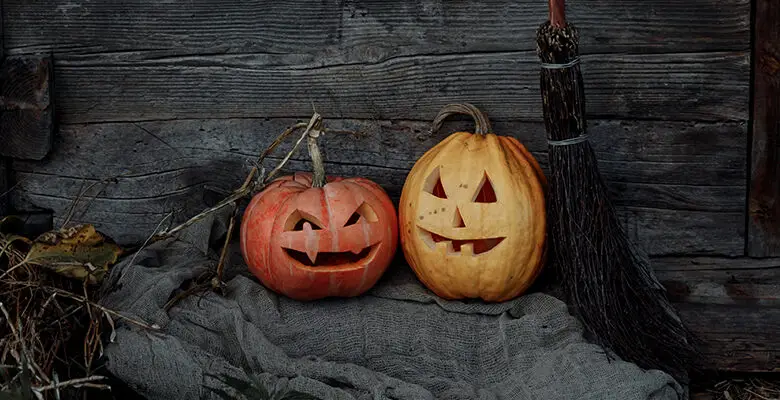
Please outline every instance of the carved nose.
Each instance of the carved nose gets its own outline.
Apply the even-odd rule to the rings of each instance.
[[[464,228],[465,226],[463,219],[458,207],[456,205],[453,221],[453,227],[458,228]]]

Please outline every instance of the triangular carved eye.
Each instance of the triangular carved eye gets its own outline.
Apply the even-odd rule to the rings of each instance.
[[[378,217],[374,210],[367,203],[363,202],[347,221],[344,226],[350,226],[356,224],[362,220],[360,219],[366,219],[369,223],[378,222]]]
[[[284,231],[302,231],[304,226],[307,221],[311,226],[312,230],[321,230],[322,228],[320,223],[312,216],[306,214],[298,210],[297,210],[290,215],[285,223]]]
[[[445,199],[447,198],[441,179],[440,172],[439,168],[435,169],[427,179],[424,189],[427,192],[432,194],[437,197]]]
[[[493,203],[497,202],[496,194],[492,184],[486,172],[485,173],[480,184],[478,189],[475,194],[474,198],[474,202],[481,203]]]
[[[360,215],[357,211],[353,213],[346,223],[345,226],[348,226],[356,224],[360,219],[361,217]]]

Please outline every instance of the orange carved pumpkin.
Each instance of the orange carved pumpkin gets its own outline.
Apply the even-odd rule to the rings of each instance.
[[[425,153],[412,168],[403,187],[399,208],[400,238],[405,257],[420,280],[437,295],[447,299],[480,298],[486,301],[506,301],[523,293],[534,281],[543,267],[546,250],[545,176],[534,158],[516,138],[492,134],[488,119],[472,104],[447,105],[435,119],[433,131],[437,130],[446,117],[459,113],[471,115],[476,121],[476,133],[455,132]]]
[[[241,250],[251,272],[269,289],[297,300],[313,300],[328,297],[348,297],[360,295],[371,288],[381,277],[391,261],[397,248],[398,238],[397,218],[394,206],[384,190],[377,184],[365,178],[326,177],[316,145],[310,140],[309,147],[314,163],[315,174],[298,173],[280,178],[270,183],[264,190],[253,197],[244,213],[241,225]]]

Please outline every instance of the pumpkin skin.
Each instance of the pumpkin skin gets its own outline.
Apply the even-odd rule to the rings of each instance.
[[[275,180],[253,198],[244,213],[241,224],[241,251],[250,270],[267,288],[296,300],[313,300],[329,297],[350,297],[360,295],[375,285],[389,265],[397,249],[398,241],[397,217],[394,206],[384,190],[379,185],[365,178],[328,177],[324,187],[312,187],[312,174],[299,172]]]
[[[438,124],[447,116],[456,113],[468,113],[477,119],[478,133],[455,132],[426,152],[415,164],[408,175],[402,190],[399,207],[400,239],[405,258],[421,282],[438,296],[447,299],[478,298],[488,302],[502,302],[517,297],[529,288],[541,271],[546,260],[546,215],[545,192],[547,181],[537,161],[516,138],[489,133],[489,123],[484,115],[471,104],[446,106],[437,118]]]

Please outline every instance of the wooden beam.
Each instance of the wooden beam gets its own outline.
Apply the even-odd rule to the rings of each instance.
[[[757,257],[780,256],[780,22],[780,3],[776,0],[755,0],[756,8],[754,55],[753,61],[755,78],[754,84],[751,179],[749,210],[748,244],[747,249],[748,255]]]

